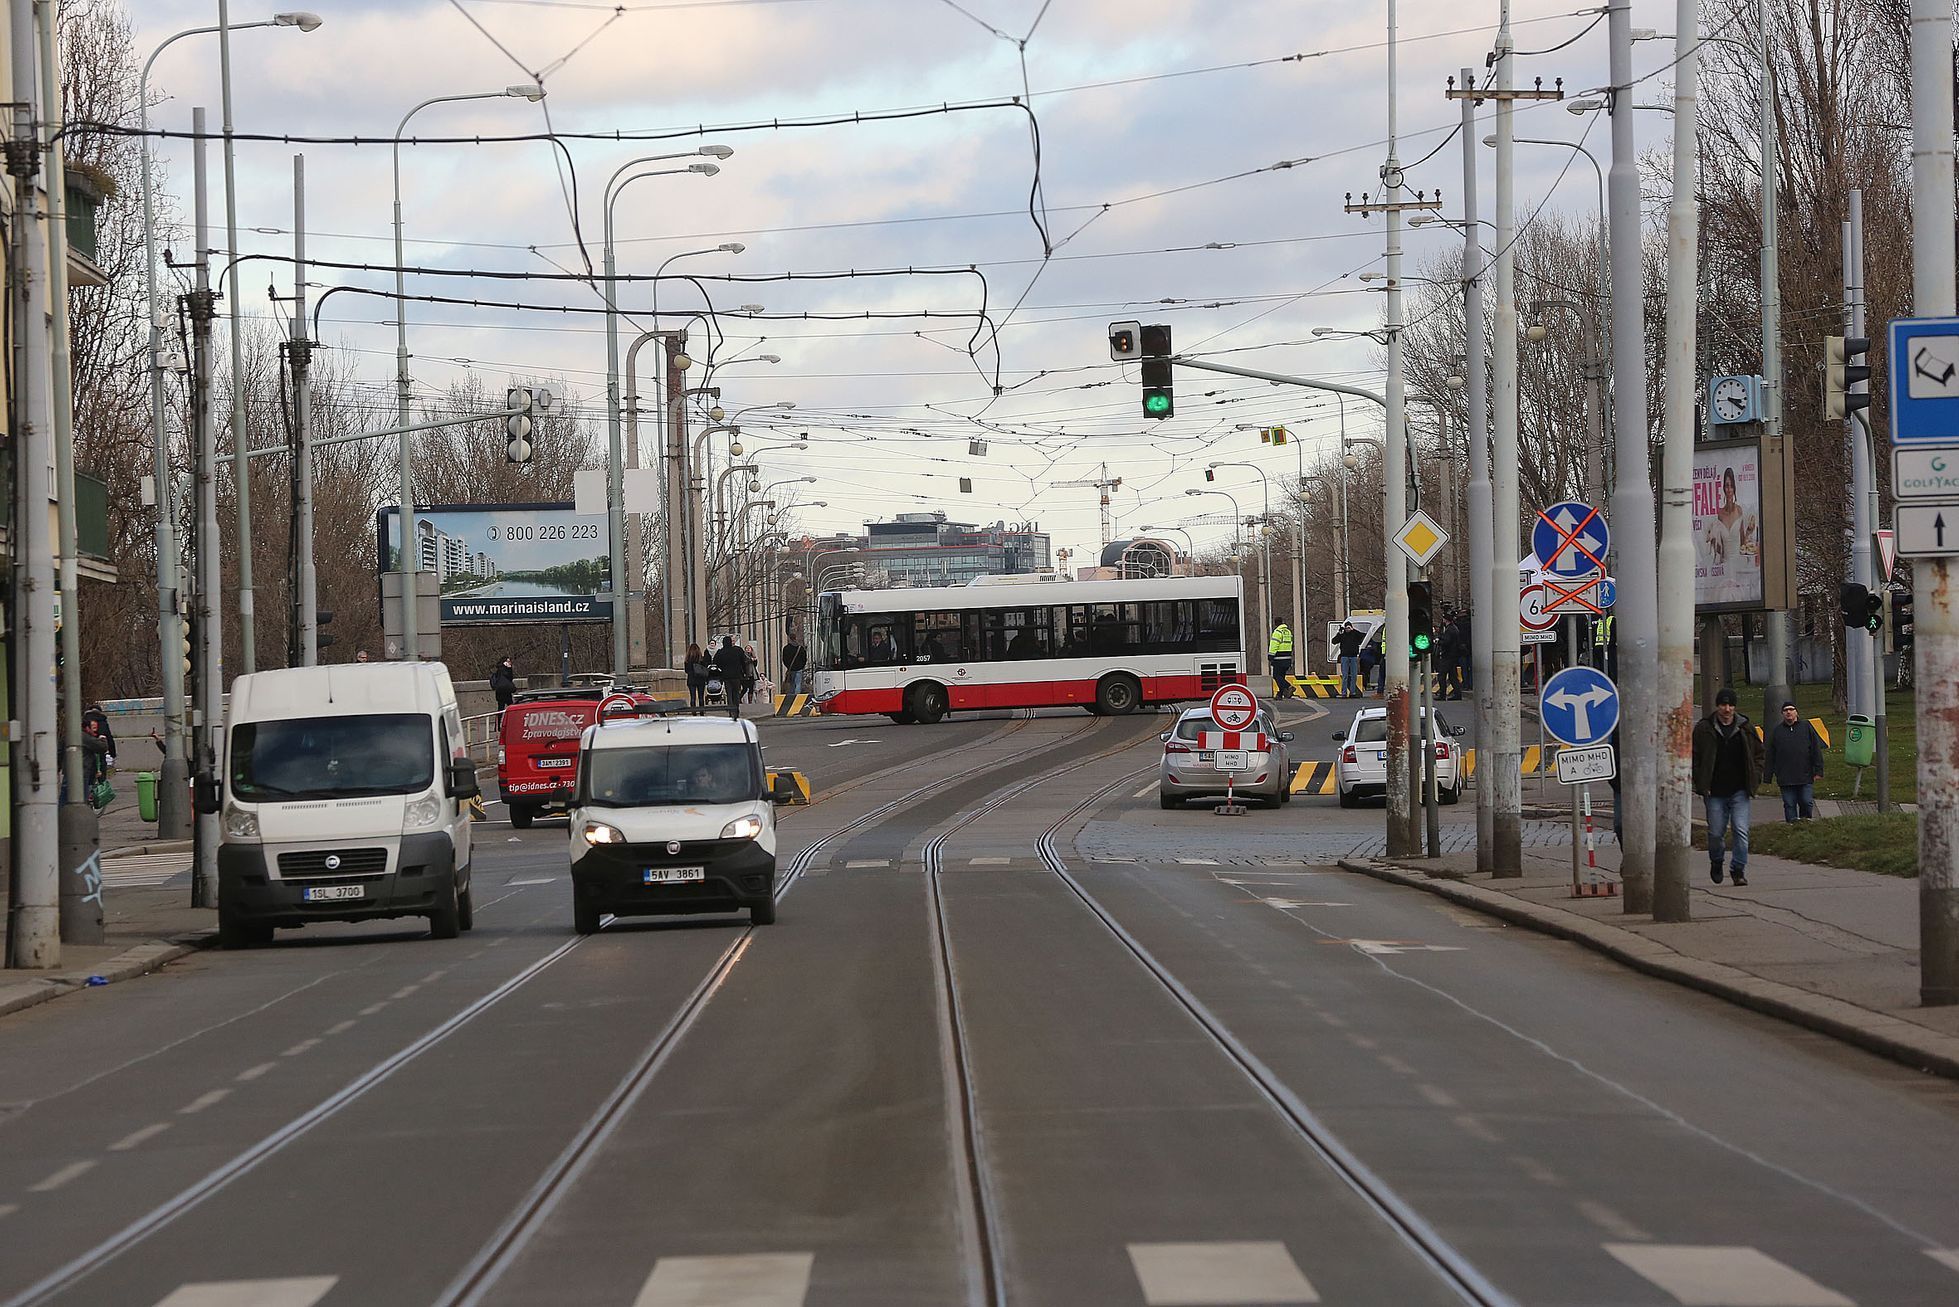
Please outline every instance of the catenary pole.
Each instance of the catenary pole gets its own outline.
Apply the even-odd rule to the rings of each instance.
[[[1760,61],[1759,106],[1760,198],[1762,243],[1760,256],[1763,380],[1763,464],[1766,475],[1775,477],[1782,505],[1783,536],[1762,543],[1764,559],[1771,546],[1780,553],[1794,533],[1795,497],[1791,474],[1792,456],[1785,446],[1778,218],[1779,156],[1770,0],[1757,0],[1757,31]],[[1789,612],[1771,604],[1764,617],[1768,662],[1763,721],[1765,726],[1779,720],[1779,704],[1789,696],[1790,663]],[[1793,593],[1793,577],[1785,585]]]
[[[44,529],[14,532],[13,658],[24,673],[15,680],[21,691],[16,711],[20,731],[11,748],[14,786],[13,885],[9,923],[9,964],[21,968],[45,969],[60,965],[57,710],[53,679],[44,673],[55,662],[53,541]],[[47,209],[35,187],[42,156],[33,92],[36,81],[35,3],[31,0],[10,0],[11,75],[16,94],[8,169],[14,183],[10,289],[18,424],[12,435],[15,448],[16,523],[43,522],[52,493],[48,470],[53,458],[52,368],[46,326],[50,303],[48,244],[35,222],[47,220]]]
[[[1487,627],[1490,634],[1490,736],[1478,740],[1484,762],[1478,781],[1491,787],[1492,835],[1489,871],[1496,877],[1521,877],[1521,706],[1520,629],[1511,615],[1517,612],[1519,543],[1517,313],[1514,261],[1514,103],[1508,94],[1514,87],[1514,42],[1510,28],[1510,4],[1504,0],[1495,47],[1496,111],[1495,205],[1496,209],[1493,450],[1491,587]]]
[[[1959,595],[1954,595],[1955,567],[1949,558],[1931,558],[1915,562],[1915,641],[1918,729],[1919,869],[1921,1000],[1926,1006],[1959,1003],[1959,772],[1950,761],[1959,753]],[[1953,65],[1954,13],[1948,0],[1911,0],[1913,314],[1919,317],[1951,316],[1955,310]]]
[[[1878,595],[1883,604],[1890,577],[1882,572],[1882,561],[1872,547],[1872,535],[1880,510],[1867,400],[1865,406],[1852,410],[1857,420],[1856,469],[1862,480],[1861,506],[1865,528],[1857,533],[1857,541],[1866,549],[1869,566],[1863,574],[1871,593]],[[1868,637],[1869,661],[1866,678],[1875,730],[1876,797],[1880,812],[1891,811],[1888,729],[1883,650],[1878,636]],[[1855,283],[1847,299],[1850,310],[1850,335],[1864,338],[1867,334],[1862,198],[1861,187],[1849,191],[1849,222],[1851,242],[1846,267],[1855,270]],[[1852,383],[1851,392],[1868,396],[1868,379]]]
[[[215,309],[210,283],[210,242],[204,109],[193,109],[193,154],[196,278],[189,309],[193,335],[196,525],[194,538],[197,573],[195,602],[197,679],[193,722],[196,742],[195,774],[215,781],[221,749],[224,701],[221,570],[218,517],[216,425],[211,392],[211,332]],[[220,834],[218,813],[197,813],[194,828],[195,848],[192,907],[218,906],[217,856]]]
[[[227,237],[226,300],[230,371],[231,429],[238,528],[234,546],[237,572],[242,671],[249,674],[256,669],[251,491],[248,459],[249,443],[245,411],[241,312],[240,307],[238,230],[228,0],[218,0],[218,31],[220,51],[221,101]]]
[[[1851,471],[1851,538],[1846,580],[1868,586],[1881,595],[1881,587],[1874,584],[1875,566],[1871,544],[1874,521],[1868,496],[1870,491],[1869,452],[1863,429],[1853,412],[1845,421],[1847,453]],[[1873,681],[1873,667],[1881,654],[1875,636],[1860,628],[1845,629],[1845,650],[1847,705],[1850,713],[1871,717],[1877,711]],[[1843,325],[1846,336],[1863,336],[1858,298],[1861,280],[1861,253],[1860,248],[1861,190],[1851,189],[1849,215],[1842,224],[1844,314]]]
[[[1487,759],[1492,727],[1491,635],[1500,617],[1493,603],[1492,494],[1488,429],[1488,344],[1484,320],[1484,258],[1481,245],[1474,99],[1461,99],[1462,122],[1464,229],[1463,268],[1465,311],[1465,370],[1469,479],[1467,488],[1471,607],[1471,666],[1476,745]],[[1487,873],[1493,869],[1493,821],[1492,788],[1485,776],[1476,779],[1477,870]],[[1473,90],[1476,71],[1466,67],[1461,70],[1462,89]]]
[[[1692,461],[1697,397],[1697,287],[1699,211],[1697,181],[1698,0],[1677,0],[1672,158],[1672,201],[1668,209],[1667,238],[1664,433],[1657,599],[1658,649],[1656,674],[1661,718],[1657,759],[1653,914],[1659,921],[1685,921],[1690,917],[1689,894],[1692,796],[1691,745],[1693,725],[1694,549],[1692,539]]]
[[[1615,480],[1610,519],[1615,538],[1617,666],[1621,708],[1620,757],[1623,844],[1621,869],[1625,912],[1645,914],[1652,910],[1657,764],[1657,586],[1654,513],[1649,456],[1639,182],[1634,121],[1630,0],[1613,0],[1607,16],[1610,57],[1612,157],[1608,181],[1614,393]]]
[[[1405,855],[1419,850],[1418,816],[1410,800],[1410,676],[1408,638],[1407,561],[1391,539],[1407,518],[1407,468],[1404,381],[1401,220],[1402,175],[1396,151],[1397,105],[1396,0],[1387,0],[1387,155],[1381,171],[1386,212],[1386,334],[1387,370],[1384,411],[1385,533],[1384,547],[1386,628],[1383,641],[1385,703],[1388,724],[1386,758],[1386,839],[1388,856]]]
[[[294,510],[297,521],[298,557],[296,570],[300,666],[318,665],[318,625],[317,570],[315,554],[313,446],[308,375],[312,343],[307,339],[305,213],[305,174],[303,153],[293,156],[294,218],[294,315],[289,349],[292,378],[295,434]]]

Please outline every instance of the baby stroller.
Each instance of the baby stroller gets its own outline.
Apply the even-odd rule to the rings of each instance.
[[[704,688],[704,704],[712,706],[716,705],[725,707],[727,702],[725,695],[724,683],[719,675],[709,677]]]

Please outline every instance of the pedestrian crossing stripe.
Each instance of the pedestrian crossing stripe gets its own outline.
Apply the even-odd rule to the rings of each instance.
[[[817,714],[813,696],[806,694],[799,694],[791,696],[777,694],[774,699],[774,713],[778,717],[813,716]]]

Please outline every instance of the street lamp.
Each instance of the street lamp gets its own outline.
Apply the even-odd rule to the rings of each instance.
[[[410,120],[423,109],[436,104],[496,98],[520,98],[535,104],[546,95],[541,84],[511,85],[499,91],[433,97],[420,102],[403,115],[394,132],[392,148],[393,223],[397,312],[397,425],[402,429],[399,436],[400,490],[396,526],[398,533],[397,571],[401,573],[402,658],[412,662],[419,658],[417,599],[419,562],[415,534],[412,469],[412,438],[409,432],[410,389],[405,321],[405,262],[399,161],[401,139]]]
[[[1186,496],[1197,496],[1214,495],[1227,498],[1233,505],[1234,511],[1233,524],[1234,528],[1233,549],[1235,553],[1242,548],[1242,531],[1243,515],[1235,496],[1226,491],[1191,488],[1185,491]]]
[[[702,154],[724,159],[733,154],[729,146],[711,145],[685,152],[646,156],[632,160],[613,171],[603,193],[603,256],[607,349],[608,469],[607,515],[609,567],[614,603],[612,627],[614,675],[623,679],[630,671],[631,621],[627,599],[626,533],[623,478],[624,462],[620,404],[618,319],[614,217],[616,202],[627,186],[643,178],[688,173],[715,176],[720,169],[716,163],[695,163],[682,168],[645,170],[621,177],[640,165]],[[739,243],[727,243],[706,251],[740,253],[744,247]]]
[[[189,833],[190,815],[187,809],[188,773],[185,735],[188,729],[182,661],[178,655],[180,632],[178,558],[166,427],[167,412],[162,354],[164,318],[158,300],[154,189],[149,149],[139,151],[149,326],[150,383],[157,515],[155,533],[157,556],[158,629],[164,704],[164,755],[159,792],[159,836],[171,839]],[[139,79],[139,123],[146,137],[149,129],[149,76],[158,57],[174,42],[189,36],[264,27],[293,27],[305,33],[315,30],[322,21],[312,13],[292,12],[249,23],[199,26],[174,33],[158,44],[143,64]]]
[[[1238,461],[1218,461],[1206,465],[1210,471],[1226,466],[1252,470],[1261,481],[1262,503],[1260,543],[1261,553],[1261,607],[1266,626],[1270,628],[1273,604],[1271,564],[1269,544],[1270,508],[1270,481],[1264,470],[1254,463]]]

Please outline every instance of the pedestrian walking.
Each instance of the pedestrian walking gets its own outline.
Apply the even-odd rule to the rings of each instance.
[[[1786,700],[1781,707],[1781,719],[1769,734],[1765,744],[1765,769],[1780,787],[1785,823],[1812,819],[1814,815],[1814,784],[1822,779],[1824,767],[1824,746],[1813,725],[1802,718],[1795,703]]]
[[[1762,746],[1746,716],[1737,712],[1735,691],[1725,687],[1717,692],[1715,710],[1696,725],[1692,740],[1693,789],[1703,800],[1707,823],[1707,847],[1710,863],[1710,880],[1719,885],[1724,877],[1724,843],[1732,831],[1729,865],[1735,886],[1745,886],[1749,844],[1750,801],[1762,774]]]
[[[1268,644],[1268,660],[1275,687],[1275,697],[1282,699],[1292,697],[1292,689],[1289,678],[1293,668],[1294,640],[1290,627],[1283,620],[1272,630]]]
[[[1455,624],[1459,643],[1458,664],[1458,689],[1474,692],[1473,671],[1473,643],[1472,614],[1470,610],[1464,609],[1458,613]]]
[[[1378,632],[1361,647],[1360,665],[1363,688],[1370,690],[1376,698],[1384,696],[1385,666],[1382,643]]]
[[[1446,612],[1437,640],[1437,660],[1439,672],[1437,696],[1445,700],[1460,700],[1462,696],[1461,661],[1462,640],[1455,613],[1451,610]]]
[[[742,649],[744,657],[744,668],[741,686],[744,702],[753,704],[759,681],[759,658],[753,642],[744,642]]]
[[[730,717],[739,719],[744,679],[747,673],[748,657],[736,644],[732,635],[723,635],[721,646],[715,652],[712,661],[719,674]]]
[[[1341,679],[1341,698],[1357,698],[1360,693],[1360,665],[1359,654],[1365,643],[1365,636],[1349,621],[1345,621],[1333,642],[1338,651],[1338,662]]]
[[[788,633],[781,655],[784,694],[792,699],[803,692],[803,681],[808,659],[808,651],[792,628]]]
[[[706,686],[715,668],[698,643],[689,643],[685,653],[683,666],[689,697],[689,707],[697,716],[704,712],[706,705]]]
[[[493,669],[489,678],[489,685],[495,697],[499,711],[507,709],[514,699],[516,690],[512,658],[506,654]]]

